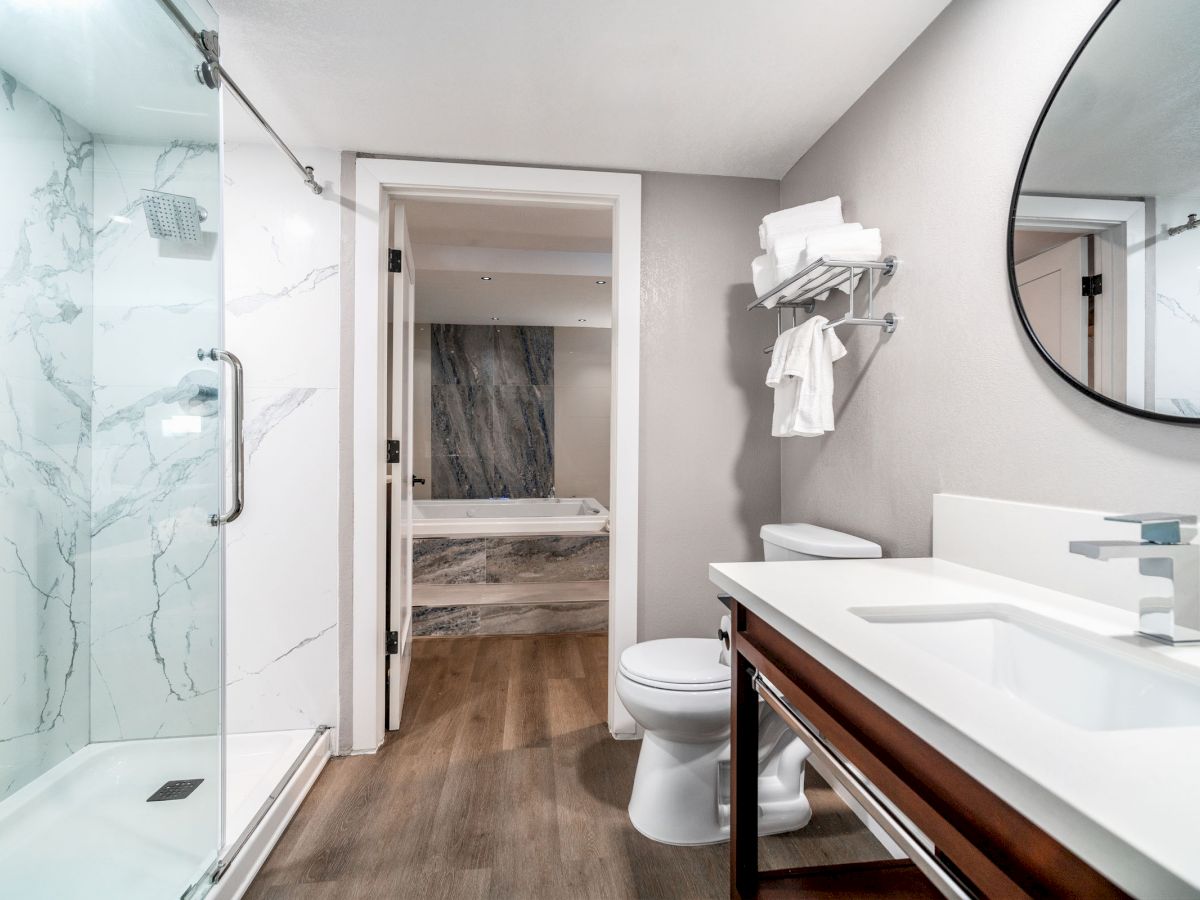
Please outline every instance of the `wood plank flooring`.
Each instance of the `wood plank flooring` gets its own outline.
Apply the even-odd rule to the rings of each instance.
[[[387,900],[391,898],[499,898],[696,900],[727,897],[728,845],[688,848],[660,845],[639,835],[625,814],[640,742],[613,740],[605,727],[607,638],[601,634],[424,638],[415,642],[402,730],[390,736],[378,755],[332,759],[247,894],[247,900]],[[815,817],[802,832],[760,840],[762,869],[883,859],[887,853],[810,768],[807,777]]]

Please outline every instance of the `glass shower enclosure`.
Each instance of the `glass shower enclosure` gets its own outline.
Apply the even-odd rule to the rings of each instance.
[[[23,898],[171,898],[203,896],[224,844],[223,810],[221,529],[209,521],[224,505],[224,364],[197,353],[221,345],[220,94],[196,77],[202,57],[189,37],[155,0],[0,0],[0,689],[0,895]],[[215,14],[202,1],[176,4],[196,29],[215,27]]]

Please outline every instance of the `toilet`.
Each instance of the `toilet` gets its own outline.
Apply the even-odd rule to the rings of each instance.
[[[617,694],[644,732],[629,808],[630,821],[641,834],[660,842],[679,846],[724,842],[729,837],[730,669],[723,640],[707,638],[672,638],[638,643],[622,652],[618,666]],[[804,793],[804,764],[810,751],[762,701],[759,705],[759,835],[788,832],[805,826],[811,817],[811,808]],[[881,557],[879,544],[806,523],[764,525],[760,532],[766,561],[792,561]]]

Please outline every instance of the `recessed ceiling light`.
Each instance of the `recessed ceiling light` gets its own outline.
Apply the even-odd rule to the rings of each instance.
[[[580,323],[584,323],[588,320],[585,318],[579,318],[577,321]]]
[[[484,275],[480,277],[480,280],[487,281],[489,281],[493,280],[491,275]]]
[[[608,283],[607,280],[606,280],[600,279],[602,280],[596,280],[595,284],[600,285],[604,285]]]
[[[491,319],[493,321],[500,321],[500,317],[493,316]]]

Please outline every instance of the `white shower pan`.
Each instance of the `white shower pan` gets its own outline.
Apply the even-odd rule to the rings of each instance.
[[[215,736],[92,743],[0,803],[0,894],[27,900],[160,900],[180,897],[188,887],[206,877],[218,828],[216,794],[220,787]],[[307,729],[229,735],[226,739],[225,815],[225,856],[241,845],[229,872],[207,896],[219,898],[238,896],[253,876],[291,814],[285,815],[278,826],[260,812],[291,773],[277,804],[297,803],[330,754],[328,734]],[[149,803],[146,799],[167,781],[184,778],[204,778],[203,783],[185,800]],[[293,784],[299,797],[286,796]]]

